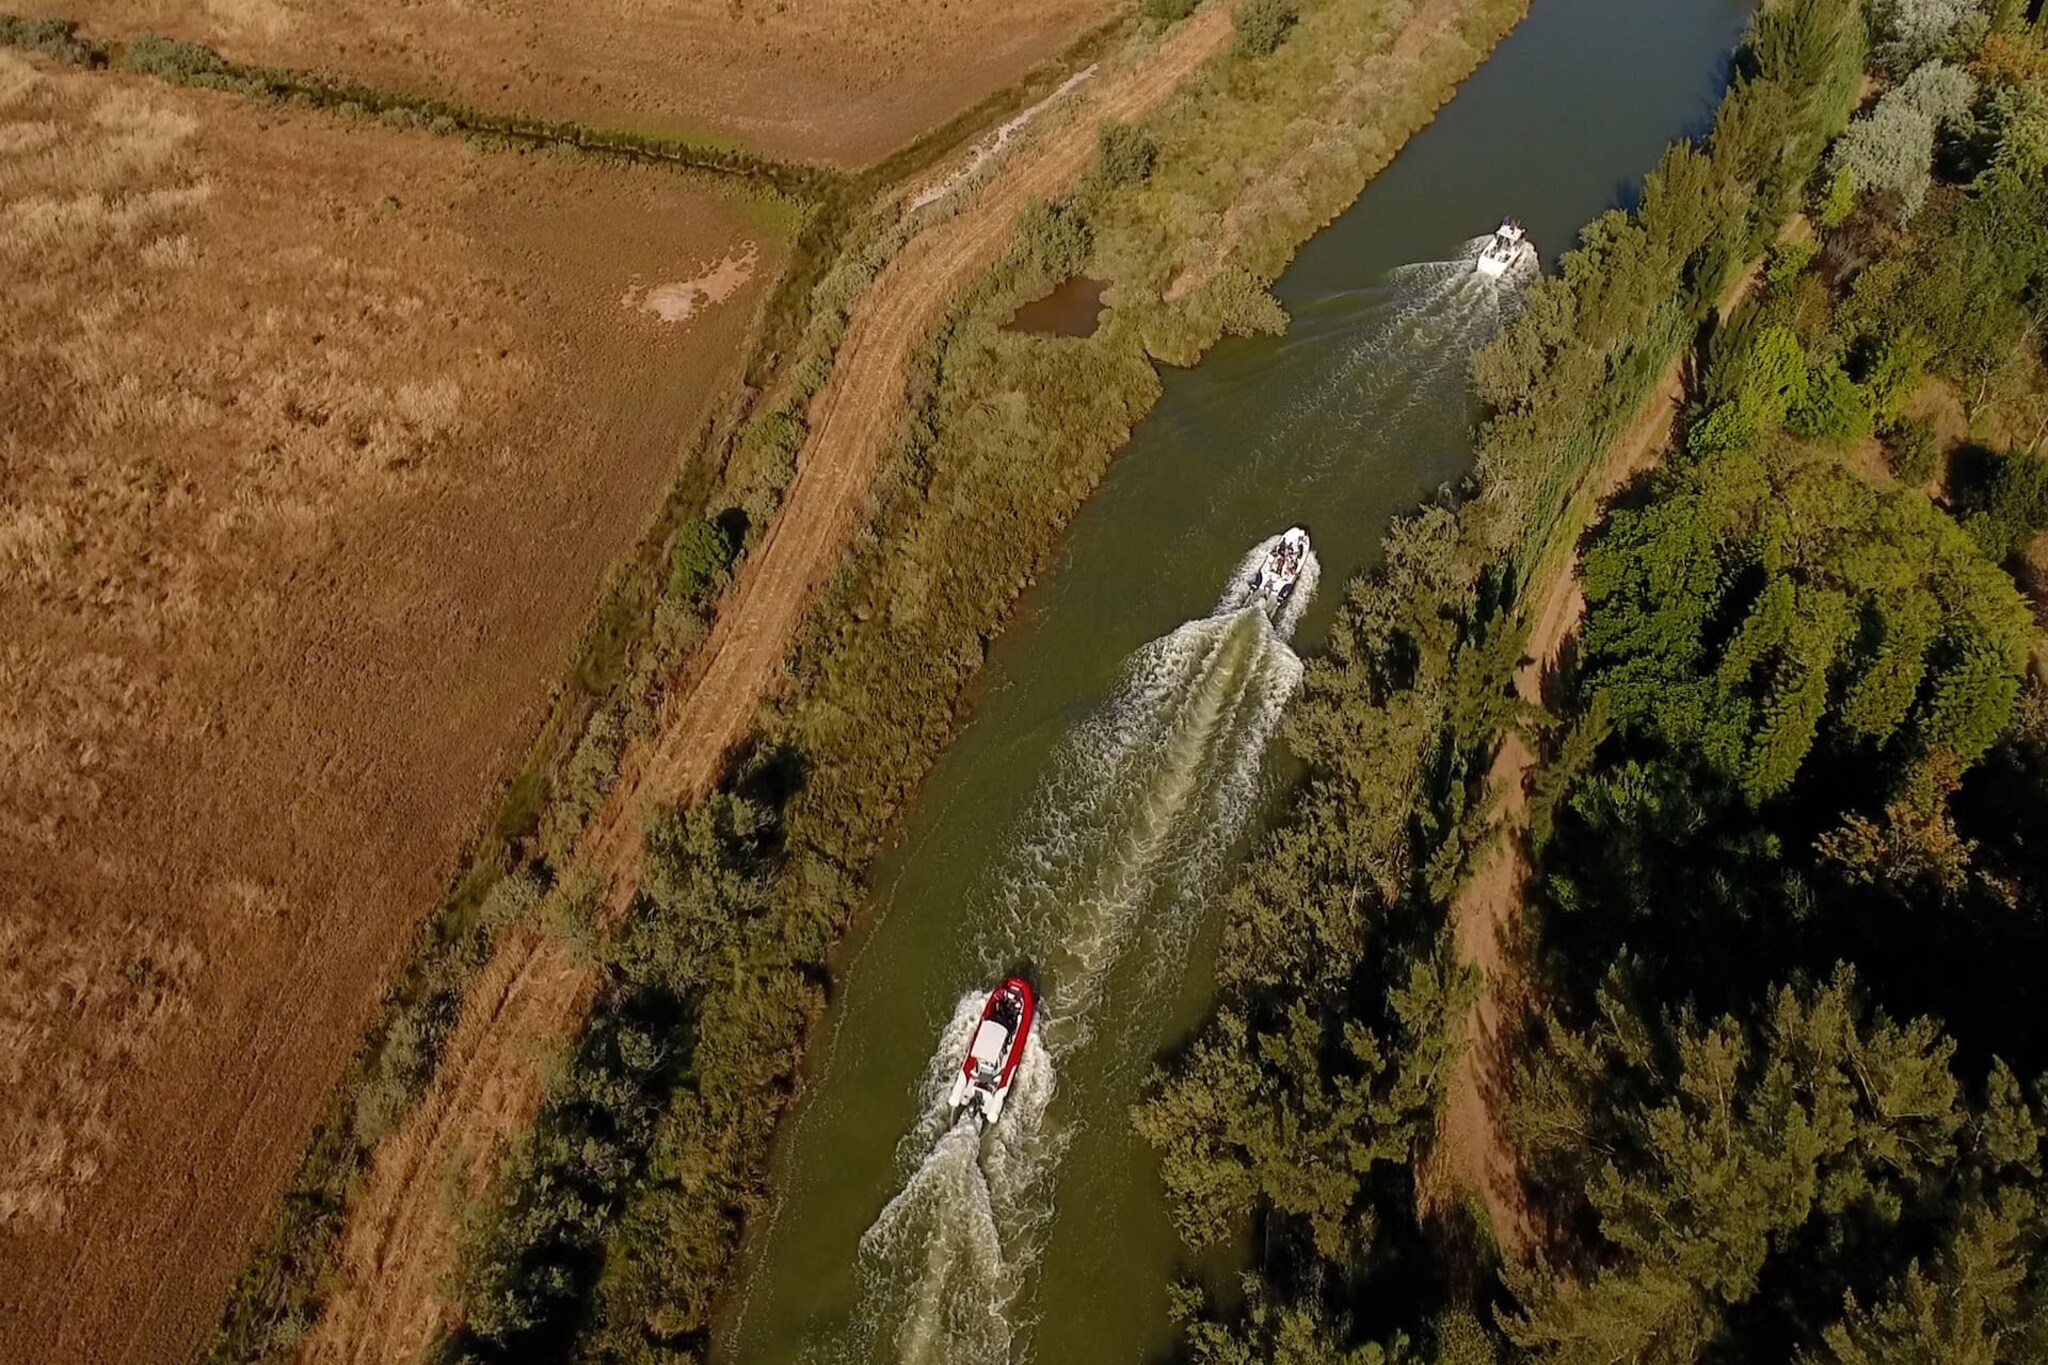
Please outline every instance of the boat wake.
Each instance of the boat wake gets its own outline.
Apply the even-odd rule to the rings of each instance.
[[[1045,1046],[1027,1047],[1001,1121],[984,1132],[971,1116],[956,1118],[947,1099],[956,1065],[980,1017],[986,994],[975,990],[961,997],[921,1080],[919,1120],[898,1145],[899,1189],[858,1243],[865,1339],[848,1359],[896,1359],[905,1362],[999,1362],[1009,1358],[1012,1315],[1051,1209],[1043,1178],[1058,1149],[1042,1122],[1054,1090],[1055,1060]]]
[[[1210,615],[1189,622],[1132,655],[1113,698],[1067,739],[1040,788],[1022,834],[967,908],[979,923],[983,978],[1029,963],[1038,983],[1039,1017],[1001,1121],[983,1132],[971,1116],[954,1123],[947,1102],[953,1076],[986,1000],[985,987],[963,995],[941,1033],[921,1084],[919,1117],[898,1146],[899,1189],[859,1242],[862,1301],[855,1341],[817,1348],[813,1359],[1005,1362],[1029,1301],[1031,1273],[1053,1212],[1053,1181],[1075,1128],[1050,1110],[1058,1067],[1095,1038],[1108,982],[1118,981],[1111,1027],[1134,1027],[1180,982],[1175,970],[1201,917],[1202,899],[1257,806],[1266,748],[1302,677],[1302,664],[1285,642],[1314,593],[1317,565],[1310,551],[1288,602],[1271,614],[1248,586],[1277,537],[1248,552]]]
[[[1388,271],[1343,324],[1355,330],[1351,342],[1327,355],[1281,410],[1281,417],[1248,455],[1244,477],[1313,483],[1340,462],[1355,463],[1361,456],[1362,442],[1401,440],[1411,416],[1465,411],[1469,359],[1518,311],[1522,294],[1540,271],[1533,254],[1496,279],[1480,274],[1477,260],[1491,236],[1467,240],[1451,259],[1407,264]]]

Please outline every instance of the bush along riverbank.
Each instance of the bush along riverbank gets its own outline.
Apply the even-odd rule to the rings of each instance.
[[[1263,286],[1307,234],[1342,208],[1522,14],[1523,0],[1469,0],[1417,59],[1399,96],[1361,104],[1331,53],[1382,50],[1412,13],[1410,6],[1334,0],[1306,6],[1272,51],[1232,50],[1198,75],[1174,102],[1131,132],[1109,134],[1102,164],[1074,193],[1025,214],[1010,255],[955,305],[913,374],[904,439],[877,483],[874,511],[853,555],[816,602],[787,687],[715,797],[660,824],[626,930],[606,949],[597,1008],[532,1134],[511,1157],[496,1201],[478,1212],[462,1285],[463,1328],[441,1348],[446,1359],[680,1359],[700,1356],[742,1229],[764,1205],[768,1142],[790,1095],[803,1038],[822,1006],[825,959],[864,898],[864,873],[886,830],[957,726],[962,695],[1005,613],[1159,390],[1154,357],[1191,360],[1225,331],[1277,326],[1283,320]],[[1333,129],[1366,149],[1287,211],[1293,239],[1260,230],[1232,238],[1216,281],[1169,305],[1163,290],[1220,233],[1229,207],[1300,154]],[[1111,281],[1108,319],[1087,339],[1040,339],[1001,329],[1018,304],[1082,269]]]
[[[1512,1275],[1508,1335],[1535,1360],[1674,1358],[2022,1362],[2048,1355],[2047,1036],[2036,970],[2048,941],[2039,823],[2048,795],[2048,691],[2026,661],[2041,645],[2037,538],[2048,521],[2037,442],[2048,404],[2042,285],[2048,282],[2048,50],[2019,5],[1879,6],[1871,74],[1879,92],[1831,151],[1811,202],[1819,239],[1793,239],[1773,254],[1762,296],[1705,350],[1682,441],[1642,501],[1615,514],[1587,553],[1584,646],[1567,686],[1566,721],[1582,740],[1554,756],[1547,784],[1562,795],[1531,889],[1533,994],[1506,1106],[1533,1208],[1557,1233],[1553,1255]]]
[[[1383,569],[1354,585],[1287,727],[1309,774],[1288,818],[1254,853],[1227,899],[1217,1010],[1133,1115],[1159,1151],[1175,1221],[1193,1250],[1255,1232],[1256,1262],[1232,1293],[1184,1289],[1188,1355],[1197,1361],[1334,1360],[1488,1361],[1508,1354],[1495,1308],[1515,1308],[1529,1282],[1501,1280],[1483,1211],[1420,1212],[1416,1168],[1432,1144],[1477,983],[1452,946],[1446,913],[1492,822],[1480,793],[1503,733],[1540,722],[1512,691],[1532,593],[1568,563],[1590,511],[1592,476],[1672,364],[1713,319],[1716,301],[1781,228],[1855,102],[1865,38],[1857,0],[1783,0],[1757,16],[1708,138],[1667,150],[1632,212],[1610,212],[1588,226],[1558,275],[1531,286],[1524,312],[1475,359],[1474,379],[1490,414],[1480,431],[1474,482],[1461,506],[1427,508],[1389,533]],[[1611,1358],[1690,1359],[1649,1350]]]

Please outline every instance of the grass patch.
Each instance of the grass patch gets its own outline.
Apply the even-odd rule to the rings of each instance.
[[[0,45],[24,49],[80,66],[102,67],[108,64],[108,53],[103,46],[79,37],[76,23],[57,19],[25,19],[0,13]]]

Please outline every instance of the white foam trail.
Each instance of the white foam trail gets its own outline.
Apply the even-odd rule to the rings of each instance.
[[[1297,389],[1247,460],[1247,471],[1281,459],[1297,476],[1322,474],[1336,461],[1357,458],[1361,433],[1394,431],[1412,411],[1457,400],[1471,355],[1495,335],[1520,307],[1522,296],[1541,268],[1533,253],[1497,280],[1479,275],[1475,263],[1489,236],[1466,241],[1452,259],[1403,265],[1390,270],[1374,290],[1379,301],[1362,317],[1355,341],[1323,362],[1313,380]],[[1326,420],[1331,412],[1356,414],[1356,422]]]
[[[1044,1180],[1062,1145],[1043,1123],[1054,1088],[1054,1062],[1048,1048],[1027,1045],[999,1124],[984,1133],[970,1116],[955,1121],[947,1104],[952,1078],[985,1003],[984,992],[963,994],[944,1029],[920,1087],[921,1116],[897,1148],[902,1185],[861,1239],[858,1253],[863,1282],[864,1324],[871,1339],[856,1345],[861,1360],[891,1358],[907,1362],[997,1362],[1009,1359],[1013,1311],[1052,1208]]]
[[[1247,584],[1278,536],[1252,548],[1233,575],[1212,614],[1187,623],[1133,655],[1111,700],[1063,745],[1033,807],[1025,836],[998,865],[991,888],[971,901],[986,977],[994,980],[1021,960],[1036,968],[1039,1012],[1000,1122],[983,1134],[971,1118],[953,1123],[945,1100],[986,997],[982,987],[960,997],[921,1079],[918,1118],[898,1146],[899,1190],[860,1240],[863,1340],[835,1358],[969,1364],[1007,1361],[1053,1204],[1054,1176],[1073,1133],[1050,1113],[1059,1062],[1087,1043],[1105,980],[1142,934],[1158,962],[1172,961],[1192,935],[1216,869],[1256,808],[1265,749],[1301,679],[1302,665],[1284,641],[1314,593],[1318,566],[1311,552],[1277,625],[1250,597]],[[1152,999],[1178,985],[1177,972],[1144,973]]]

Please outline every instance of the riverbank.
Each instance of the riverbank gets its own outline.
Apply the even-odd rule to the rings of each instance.
[[[951,734],[957,700],[1009,604],[1156,390],[1147,348],[1190,358],[1224,330],[1273,320],[1257,283],[1292,247],[1246,246],[1243,265],[1173,310],[1158,301],[1189,233],[1160,234],[1194,202],[1211,206],[1197,222],[1217,222],[1257,167],[1255,154],[1283,157],[1305,121],[1250,117],[1290,81],[1296,98],[1324,89],[1331,53],[1395,41],[1406,6],[1311,6],[1295,39],[1268,57],[1232,56],[1207,67],[1163,114],[1141,125],[1159,153],[1150,178],[1118,185],[1095,180],[1081,196],[1026,216],[1022,246],[958,306],[912,372],[912,434],[883,467],[876,515],[812,613],[789,691],[751,737],[727,789],[764,808],[775,829],[767,887],[728,968],[670,992],[695,1025],[688,1053],[633,1069],[607,1019],[646,993],[631,964],[613,960],[600,987],[600,1012],[564,1086],[549,1103],[509,1205],[473,1266],[471,1300],[514,1308],[565,1264],[587,1278],[540,1317],[579,1314],[596,1294],[598,1350],[645,1337],[698,1342],[738,1225],[759,1204],[766,1137],[787,1096],[794,1046],[820,1005],[813,965],[859,906],[861,870],[915,781]],[[1426,53],[1412,93],[1371,110],[1365,143],[1391,149],[1422,123],[1521,10],[1520,4],[1472,4]],[[1111,317],[1082,344],[1000,335],[1010,309],[1091,258],[1109,270]],[[622,1147],[604,1152],[605,1186],[580,1185],[598,1173],[549,1165],[541,1153],[570,1150],[593,1116],[577,1099],[579,1078],[618,1074],[623,1066],[636,1093],[657,1097]],[[603,1281],[592,1284],[589,1258],[606,1238],[565,1237],[530,1192],[569,1187],[594,1194],[609,1238]],[[643,897],[634,913],[652,947],[680,932],[682,907]],[[1362,160],[1353,181],[1322,181],[1326,219],[1379,164]],[[656,863],[645,884],[685,885],[687,869]],[[485,1355],[513,1347],[510,1331],[468,1342]],[[530,1312],[492,1313],[492,1323],[542,1325]],[[1191,153],[1224,150],[1225,176]],[[976,545],[972,561],[950,550]]]
[[[1416,1187],[1459,1072],[1482,983],[1460,946],[1448,910],[1488,849],[1496,811],[1485,796],[1487,776],[1513,732],[1543,729],[1543,712],[1512,688],[1546,594],[1572,557],[1601,483],[1591,473],[1617,444],[1729,287],[1793,210],[1826,142],[1852,107],[1862,51],[1861,9],[1848,0],[1789,0],[1758,16],[1704,146],[1673,145],[1648,178],[1638,207],[1595,219],[1557,277],[1532,285],[1526,310],[1473,364],[1489,417],[1481,429],[1476,480],[1459,506],[1431,508],[1394,528],[1382,569],[1354,584],[1332,635],[1332,666],[1312,677],[1292,733],[1310,776],[1285,827],[1250,860],[1228,903],[1219,1007],[1140,1112],[1139,1125],[1160,1150],[1182,1235],[1196,1248],[1247,1224],[1261,1228],[1261,1256],[1240,1303],[1188,1302],[1190,1342],[1198,1354],[1268,1356],[1287,1333],[1348,1351],[1361,1342],[1418,1343],[1441,1354],[1483,1360],[1499,1349],[1491,1310],[1507,1298],[1501,1258],[1529,1244],[1515,1202],[1473,1188],[1428,1201]]]
[[[1273,287],[1291,319],[1285,336],[1226,340],[1193,371],[1167,373],[1162,398],[1077,515],[977,675],[974,715],[917,792],[877,869],[871,903],[839,956],[831,1014],[806,1063],[803,1099],[778,1142],[777,1207],[742,1276],[734,1359],[866,1360],[936,1320],[966,1325],[973,1306],[1002,1303],[956,1358],[988,1359],[1005,1333],[1018,1357],[1154,1359],[1173,1349],[1172,1282],[1193,1272],[1165,1216],[1155,1158],[1124,1121],[1149,1065],[1205,1014],[1219,900],[1203,866],[1233,862],[1232,829],[1262,826],[1274,803],[1226,777],[1266,727],[1259,711],[1216,705],[1269,673],[1260,659],[1208,654],[1218,597],[1248,547],[1295,521],[1307,524],[1324,572],[1297,637],[1315,643],[1345,597],[1340,582],[1374,561],[1388,522],[1468,473],[1472,455],[1466,362],[1517,292],[1476,280],[1460,246],[1512,206],[1540,243],[1558,249],[1716,98],[1745,14],[1738,5],[1539,4],[1350,208],[1307,246]],[[985,1195],[951,1138],[931,1145],[924,1078],[962,994],[1024,961],[1035,965],[1044,1005],[1064,1022],[1048,1054],[1058,1080],[1051,1100],[984,1144]],[[1227,1287],[1256,1235],[1199,1267]],[[1078,965],[1064,944],[1105,942]],[[978,1233],[997,1209],[999,1239]]]

